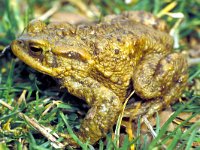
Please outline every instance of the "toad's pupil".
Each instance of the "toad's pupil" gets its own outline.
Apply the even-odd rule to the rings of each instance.
[[[34,47],[35,46],[30,46],[29,48],[33,54],[38,55],[42,54],[42,48]]]

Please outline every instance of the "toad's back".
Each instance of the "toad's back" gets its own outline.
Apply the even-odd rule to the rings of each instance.
[[[97,80],[102,83],[107,87],[112,89],[121,96],[124,97],[126,94],[126,90],[128,86],[133,75],[135,69],[142,59],[147,55],[152,57],[155,53],[159,53],[164,56],[171,53],[172,47],[173,42],[171,37],[166,32],[158,30],[157,28],[150,25],[148,26],[135,21],[126,14],[121,15],[117,16],[106,19],[102,22],[98,24],[86,25],[80,25],[76,27],[75,34],[80,37],[81,41],[82,41],[89,47],[88,51],[91,55],[95,61],[95,65],[92,70],[91,75]],[[152,63],[154,60],[152,58]]]
[[[149,26],[139,23],[134,20],[132,20],[129,18],[123,18],[119,17],[110,21],[105,21],[98,24],[88,25],[81,25],[77,26],[76,31],[76,35],[80,36],[81,39],[86,42],[88,46],[90,46],[92,50],[96,49],[96,44],[103,45],[102,49],[107,50],[109,49],[110,51],[114,50],[111,48],[117,49],[122,48],[122,49],[130,51],[130,53],[138,53],[135,51],[141,51],[146,52],[146,50],[151,51],[152,49],[156,49],[155,46],[163,51],[171,51],[173,42],[171,37],[166,33],[162,31],[160,31],[156,29],[151,26]],[[94,51],[93,54],[98,54],[98,52]],[[110,45],[115,45],[113,46],[108,46]],[[98,51],[101,52],[103,51]]]

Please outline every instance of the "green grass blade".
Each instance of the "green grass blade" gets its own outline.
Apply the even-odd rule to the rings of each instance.
[[[194,138],[197,132],[198,129],[199,131],[200,128],[196,128],[196,129],[192,131],[187,143],[185,150],[191,150],[191,146],[195,138]]]
[[[85,144],[81,141],[79,139],[74,133],[72,129],[68,123],[63,113],[64,112],[59,112],[60,115],[64,122],[67,127],[67,130],[70,135],[76,143],[77,143],[81,146],[83,150],[87,150],[87,144]]]
[[[179,140],[182,133],[181,129],[179,127],[175,134],[172,141],[168,147],[167,148],[168,150],[172,150],[176,148],[175,147],[177,144]]]
[[[149,146],[149,150],[153,149],[156,145],[158,142],[159,144],[159,142],[161,138],[166,132],[170,123],[177,117],[177,115],[181,113],[186,107],[186,106],[190,105],[188,104],[192,102],[190,100],[190,102],[182,106],[168,119],[165,123],[160,130],[159,134],[157,136],[152,142]]]
[[[159,134],[160,128],[160,118],[158,114],[158,111],[156,114],[156,134]]]

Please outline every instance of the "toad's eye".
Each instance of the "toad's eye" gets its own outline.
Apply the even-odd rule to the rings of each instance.
[[[39,47],[35,46],[31,44],[29,44],[29,48],[31,53],[32,54],[36,56],[38,56],[42,54],[43,49]]]

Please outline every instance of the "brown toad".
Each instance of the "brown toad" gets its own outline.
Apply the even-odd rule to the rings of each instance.
[[[109,130],[116,122],[118,116],[122,109],[122,106],[130,91],[135,89],[135,93],[144,101],[138,114],[145,114],[149,116],[155,112],[175,102],[183,90],[187,80],[187,61],[181,53],[175,53],[172,51],[173,39],[165,32],[161,22],[148,13],[147,17],[153,19],[146,23],[144,17],[142,20],[143,12],[126,12],[119,15],[113,15],[105,17],[101,22],[88,25],[73,25],[65,23],[53,24],[46,24],[40,21],[35,21],[29,24],[27,28],[27,32],[11,43],[11,47],[14,54],[20,59],[33,68],[43,73],[59,79],[62,85],[67,88],[70,93],[86,101],[90,108],[85,118],[82,122],[79,132],[76,133],[81,140],[85,141],[89,139],[90,143],[93,144],[106,134]],[[67,142],[73,146],[74,142],[67,138]],[[128,111],[125,115],[131,115]]]

